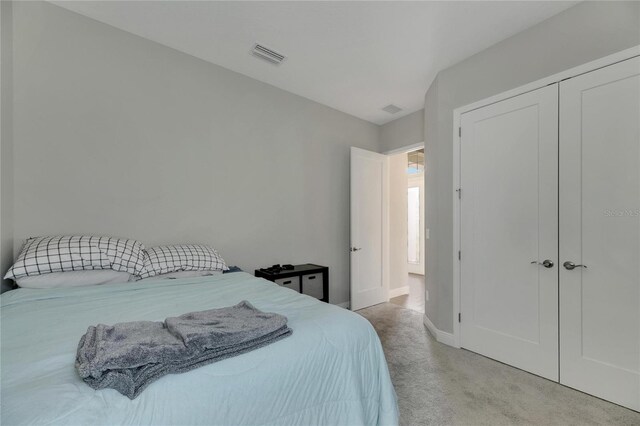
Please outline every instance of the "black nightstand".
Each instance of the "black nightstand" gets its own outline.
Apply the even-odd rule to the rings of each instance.
[[[282,286],[316,298],[328,303],[329,299],[329,291],[328,287],[329,279],[329,271],[328,267],[312,264],[302,264],[300,265],[294,265],[294,269],[286,270],[281,270],[277,272],[266,271],[258,269],[255,270],[254,275],[276,283]]]

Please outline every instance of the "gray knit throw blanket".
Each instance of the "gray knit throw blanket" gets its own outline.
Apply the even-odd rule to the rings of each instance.
[[[235,306],[185,314],[178,317],[171,317],[162,322],[141,321],[121,323],[110,326],[104,325],[90,326],[80,340],[77,351],[75,366],[82,380],[94,389],[112,388],[131,399],[136,398],[149,384],[167,374],[181,373],[265,346],[290,335],[292,331],[287,325],[287,317],[278,314],[261,312],[245,300]]]

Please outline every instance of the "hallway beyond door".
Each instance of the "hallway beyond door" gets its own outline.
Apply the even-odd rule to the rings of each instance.
[[[409,293],[404,295],[398,296],[390,299],[390,303],[409,309],[417,311],[421,313],[425,313],[425,283],[423,275],[413,274],[409,273],[407,280],[407,285],[409,288]]]

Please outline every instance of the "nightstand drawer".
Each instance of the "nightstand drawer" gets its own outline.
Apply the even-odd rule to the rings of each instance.
[[[329,302],[329,267],[309,263],[297,265],[284,265],[286,268],[279,265],[274,265],[268,268],[260,268],[254,271],[255,277],[262,278],[276,283],[279,285],[310,296],[318,299],[324,302]]]
[[[275,283],[284,287],[291,289],[295,291],[300,292],[300,277],[296,276],[295,277],[283,278],[274,280]]]
[[[323,282],[323,273],[315,273],[317,274],[302,275],[302,289],[304,294],[311,296],[318,299],[324,299]]]

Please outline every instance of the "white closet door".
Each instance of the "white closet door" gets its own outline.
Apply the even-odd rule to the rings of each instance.
[[[582,266],[569,270],[563,266],[560,270],[560,379],[564,384],[631,408],[640,409],[640,59],[635,58],[561,82],[560,91],[560,260]]]
[[[461,344],[465,348],[553,380],[558,380],[558,237],[557,233],[558,143],[558,86],[552,85],[466,113],[461,116],[462,135],[461,146]],[[547,259],[547,267],[539,265]]]

